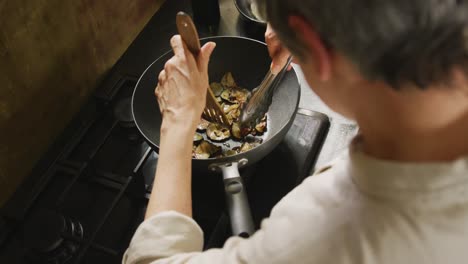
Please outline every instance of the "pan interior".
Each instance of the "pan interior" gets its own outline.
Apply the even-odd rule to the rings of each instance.
[[[209,69],[210,82],[214,81],[219,82],[226,72],[232,72],[234,78],[239,86],[251,90],[259,85],[269,68],[271,61],[265,44],[250,39],[235,37],[216,37],[202,40],[202,44],[208,41],[214,41],[217,45],[210,60]],[[132,107],[135,121],[139,129],[144,136],[154,147],[158,147],[160,136],[161,116],[154,93],[154,90],[157,84],[157,77],[159,73],[164,67],[165,62],[173,56],[172,52],[168,52],[153,63],[143,74],[138,83],[133,96]],[[299,90],[297,79],[294,72],[290,71],[285,76],[282,82],[278,87],[273,98],[268,114],[267,132],[263,136],[263,143],[276,135],[288,122],[294,114],[299,100],[298,90]],[[237,143],[231,142],[231,147],[236,146]]]
[[[261,140],[262,142],[266,141],[269,137],[270,132],[269,131],[269,127],[271,122],[269,116],[268,112],[267,114],[267,129],[262,135],[258,135],[254,137],[250,135],[248,136],[247,136],[246,140],[241,141],[237,140],[230,139],[222,142],[214,142],[207,137],[206,133],[199,133],[204,136],[202,137],[206,140],[215,145],[219,146],[223,148],[223,150],[227,150],[231,149],[235,147],[239,147],[241,146],[243,142],[256,142],[257,140]]]

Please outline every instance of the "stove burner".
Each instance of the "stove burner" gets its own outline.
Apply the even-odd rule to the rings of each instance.
[[[114,114],[117,120],[119,120],[120,125],[125,128],[132,128],[136,126],[134,120],[131,108],[132,97],[128,97],[120,100],[115,104],[114,109]]]
[[[81,224],[65,217],[56,212],[42,209],[32,215],[30,219],[25,223],[24,230],[24,239],[25,245],[29,251],[28,257],[36,263],[52,263],[56,264],[65,263],[72,258],[79,248],[79,244],[77,241],[83,239],[83,229]]]

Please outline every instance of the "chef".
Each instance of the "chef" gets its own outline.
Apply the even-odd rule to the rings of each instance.
[[[192,137],[205,105],[205,96],[208,85],[208,62],[216,44],[206,43],[197,57],[192,56],[179,35],[170,39],[174,55],[159,75],[159,83],[155,91],[163,116],[159,157],[154,185],[144,221],[137,230],[124,256],[123,263],[256,263],[368,264],[421,263],[468,263],[468,1],[444,0],[394,0],[390,1],[322,0],[265,0],[258,3],[271,25],[267,31],[266,38],[274,68],[282,65],[291,52],[315,93],[335,111],[357,122],[361,131],[351,144],[349,151],[305,181],[280,201],[273,209],[270,217],[262,222],[261,228],[250,238],[231,237],[222,248],[202,252],[203,242],[202,230],[192,218],[191,197],[191,161]]]

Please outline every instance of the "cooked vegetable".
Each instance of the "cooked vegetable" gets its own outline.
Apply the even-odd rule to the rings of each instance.
[[[215,156],[220,153],[222,152],[222,147],[217,146],[207,141],[202,141],[195,149],[193,152],[193,157],[199,159],[206,159]]]
[[[241,130],[239,124],[240,123],[234,122],[232,125],[231,129],[232,135],[235,139],[241,139],[242,137]]]
[[[238,110],[239,108],[239,104],[223,104],[223,110],[225,114],[227,114],[232,111],[234,110]]]
[[[240,111],[239,104],[234,104],[224,103],[221,105],[223,110],[226,115],[226,116],[231,124],[235,121],[237,121],[240,115]]]
[[[217,123],[212,123],[207,127],[207,131],[206,131],[208,138],[214,141],[218,142],[226,140],[230,138],[231,134],[229,128]]]
[[[199,153],[201,154],[195,153],[193,156],[194,158],[199,159],[206,159],[210,158],[210,154],[206,153]]]
[[[220,96],[221,96],[221,98],[227,102],[234,104],[238,104],[243,103],[247,101],[250,95],[250,91],[247,90],[242,88],[226,88],[228,89],[224,89]]]
[[[254,143],[245,142],[240,146],[239,153],[242,153],[250,150],[258,146],[259,144],[260,146],[260,143],[252,142]]]
[[[203,140],[203,136],[201,134],[197,133],[195,133],[193,139],[194,144],[197,145]]]
[[[224,89],[222,85],[219,83],[214,82],[210,84],[210,87],[213,92],[214,95],[218,97],[219,96],[220,96]]]
[[[266,114],[261,120],[255,127],[255,129],[257,133],[257,135],[261,135],[262,134],[266,131],[267,125],[267,119]]]
[[[203,132],[206,131],[207,128],[210,124],[210,122],[202,118],[199,124],[198,123],[197,129],[199,132]]]
[[[240,111],[238,108],[237,110],[233,110],[230,112],[226,114],[226,116],[228,119],[230,123],[234,123],[232,122],[237,121],[240,115]]]
[[[227,72],[222,78],[221,83],[225,88],[237,87],[237,85],[235,81],[231,72]]]
[[[228,156],[232,156],[238,154],[238,153],[237,151],[232,149],[230,149],[226,150],[223,154],[223,156],[228,157]]]
[[[266,115],[255,127],[249,128],[241,129],[238,123],[241,111],[241,106],[250,98],[251,91],[238,87],[231,73],[229,72],[223,76],[221,83],[211,82],[210,88],[218,101],[227,117],[232,125],[229,127],[202,119],[197,127],[197,131],[201,133],[206,133],[208,140],[204,140],[202,134],[196,133],[194,139],[193,157],[199,159],[215,158],[220,157],[225,157],[234,155],[251,150],[262,143],[264,139],[254,136],[263,134],[267,129],[267,122]],[[230,149],[230,144],[226,141],[231,138],[243,143],[241,145]],[[222,145],[218,146],[210,142],[224,142]]]

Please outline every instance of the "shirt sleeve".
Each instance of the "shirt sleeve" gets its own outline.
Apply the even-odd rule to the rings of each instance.
[[[251,259],[252,256],[249,257],[245,255],[245,243],[252,245],[256,243],[239,237],[232,237],[227,241],[222,249],[213,249],[203,252],[203,233],[201,229],[193,219],[173,211],[158,214],[144,221],[139,227],[134,235],[127,251],[125,252],[122,263],[125,264],[154,264],[169,263],[173,264],[178,263],[247,263],[246,259]]]
[[[203,247],[203,233],[201,229],[194,220],[182,214],[172,211],[160,213],[144,221],[137,229],[128,248],[123,257],[123,263],[127,264],[142,263],[150,263],[153,261],[171,256],[176,254],[190,252],[200,252]]]
[[[314,185],[310,178],[286,196],[275,206],[270,217],[262,221],[261,228],[251,238],[230,237],[221,249],[212,249],[202,252],[203,246],[203,232],[194,220],[184,215],[173,211],[160,213],[144,221],[137,230],[123,258],[123,264],[164,264],[168,263],[175,264],[221,263],[225,264],[236,263],[267,263],[271,264],[284,263],[299,263],[306,259],[311,263],[318,263],[322,264],[329,263],[320,258],[328,251],[324,248],[331,246],[323,239],[327,234],[324,228],[317,229],[315,224],[311,224],[311,219],[318,225],[328,222],[322,209],[311,198],[315,192],[324,191],[320,189],[315,190],[311,189]]]
[[[221,263],[225,264],[236,263],[267,263],[271,264],[284,263],[296,263],[307,256],[314,255],[310,248],[305,248],[298,245],[307,241],[303,236],[304,229],[298,226],[306,227],[308,217],[304,218],[302,213],[304,210],[301,197],[295,197],[296,190],[287,198],[282,200],[274,209],[271,217],[262,221],[261,229],[256,232],[250,238],[230,237],[221,249],[212,249],[202,252],[203,244],[203,234],[201,229],[193,219],[176,212],[163,212],[148,219],[139,226],[123,258],[123,264],[182,264]],[[311,262],[324,264],[326,262]]]

